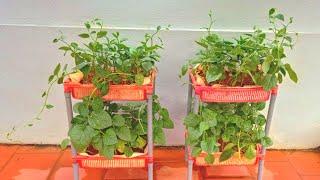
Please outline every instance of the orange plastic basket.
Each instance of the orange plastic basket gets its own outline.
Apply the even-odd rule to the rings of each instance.
[[[91,156],[77,155],[77,156],[73,158],[79,165],[80,167],[85,168],[142,168],[147,167],[147,163],[153,160],[151,159],[153,158],[148,158],[148,156],[147,155],[143,155],[135,157],[130,158],[124,157],[114,157],[111,159],[106,159],[105,157],[99,156]]]
[[[237,87],[231,87],[225,86],[217,87],[205,86],[197,84],[197,83],[194,76],[191,72],[189,73],[192,83],[192,84],[196,94],[200,96],[201,101],[206,102],[261,102],[266,101],[270,98],[270,93],[275,94],[277,93],[277,87],[269,91],[265,91],[261,86],[257,86]]]
[[[256,164],[261,157],[261,145],[257,145],[257,151],[256,158],[252,159],[251,160],[246,158],[242,155],[241,154],[240,159],[237,154],[234,155],[229,159],[225,161],[221,162],[219,162],[219,159],[222,153],[223,152],[219,152],[213,153],[214,158],[215,156],[215,161],[211,164],[206,163],[205,160],[205,155],[206,157],[207,153],[202,153],[198,156],[194,158],[195,162],[195,165],[200,166],[218,166],[241,165],[252,165]]]
[[[115,101],[120,100],[124,101],[128,100],[133,101],[139,101],[147,99],[147,95],[149,95],[153,94],[154,86],[155,75],[156,71],[153,71],[151,75],[151,81],[149,84],[145,85],[109,85],[109,90],[107,95],[103,96],[103,99],[107,101],[111,101],[111,100]],[[93,91],[95,90],[95,86],[92,84],[84,84],[71,82],[68,78],[64,83],[64,90],[65,92],[69,92],[71,93],[73,98],[77,99],[81,99],[86,96],[90,96]],[[98,90],[95,94],[99,94]]]

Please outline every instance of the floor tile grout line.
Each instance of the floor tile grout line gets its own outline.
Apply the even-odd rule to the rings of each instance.
[[[287,155],[288,160],[287,160],[290,165],[292,168],[292,169],[296,170],[295,171],[298,175],[301,180],[303,180],[302,176],[299,172],[295,167],[291,161],[289,156],[291,155]]]
[[[19,148],[21,147],[19,145],[11,156],[3,166],[4,167],[0,168],[0,174],[2,170],[3,172],[3,168],[4,170],[6,166],[7,166],[14,156]]]
[[[54,171],[57,167],[59,162],[63,155],[65,151],[64,149],[63,151],[61,151],[59,156],[52,167],[47,177],[47,179],[50,179],[52,176],[54,172]]]

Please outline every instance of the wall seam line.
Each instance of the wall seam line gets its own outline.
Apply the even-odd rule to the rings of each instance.
[[[57,28],[76,29],[84,29],[84,27],[79,25],[51,25],[31,24],[1,24],[0,22],[0,28],[1,26],[12,27],[25,27],[44,28]],[[151,31],[156,30],[156,27],[129,27],[111,26],[109,27],[107,26],[102,27],[105,29],[114,30],[123,30],[142,31]],[[169,32],[170,31],[177,32],[206,32],[206,30],[205,29],[187,28],[170,28]],[[235,33],[233,32],[240,33],[250,33],[254,31],[252,30],[238,29],[213,29],[212,32],[226,32]],[[320,34],[320,32],[313,32],[301,31],[296,32],[299,34],[313,35],[317,35]],[[272,31],[261,29],[265,32],[268,33],[272,33]],[[297,33],[295,32],[288,32],[291,33]],[[99,28],[97,27],[92,27],[95,28]]]

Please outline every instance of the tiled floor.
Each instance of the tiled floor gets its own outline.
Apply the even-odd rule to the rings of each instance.
[[[67,180],[72,179],[71,155],[69,149],[63,151],[55,146],[30,146],[8,145],[0,145],[0,180],[7,180],[11,179],[22,180],[40,180],[44,179],[55,180]],[[320,180],[320,152],[313,151],[283,151],[269,150],[265,159],[266,161],[263,176],[265,180],[293,180],[297,179],[308,180]],[[186,166],[184,162],[184,152],[182,148],[156,148],[154,152],[155,160],[155,180],[182,180],[186,179]],[[194,179],[199,179],[199,173],[204,179],[229,180],[237,179],[242,180],[256,179],[257,166],[249,166],[247,167],[221,167],[197,168],[194,172]],[[146,179],[146,169],[116,169],[112,170],[90,169],[81,169],[80,172],[81,179],[89,180],[102,179],[105,177],[108,179]]]

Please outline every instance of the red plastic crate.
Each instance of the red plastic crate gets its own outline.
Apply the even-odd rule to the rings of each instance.
[[[231,102],[229,103],[236,102],[261,102],[266,101],[270,98],[270,94],[276,94],[277,92],[277,87],[269,91],[265,91],[262,86],[256,86],[234,87],[222,86],[216,87],[199,85],[196,81],[194,76],[191,72],[189,73],[192,83],[192,84],[196,94],[200,96],[200,100],[204,102]]]
[[[113,157],[112,159],[108,159],[104,157],[100,156],[93,156],[77,155],[77,156],[73,158],[79,165],[80,167],[85,168],[143,168],[147,167],[147,163],[152,161],[153,159],[148,157],[147,155],[143,155],[135,157],[129,158],[131,157]]]
[[[206,163],[204,159],[207,154],[208,153],[202,153],[198,156],[193,158],[194,157],[191,157],[190,149],[189,152],[189,157],[194,160],[196,166],[225,166],[234,165],[232,166],[252,165],[257,164],[257,163],[262,156],[261,153],[261,146],[262,145],[258,144],[256,150],[256,158],[250,160],[246,158],[242,155],[240,159],[239,158],[237,155],[235,155],[229,159],[225,161],[221,162],[219,162],[219,158],[222,152],[219,152],[213,153],[215,160],[213,164],[210,164]]]
[[[145,85],[109,85],[109,91],[107,95],[103,96],[103,99],[107,101],[115,101],[120,100],[124,101],[128,100],[133,101],[139,101],[147,99],[147,95],[149,95],[153,94],[154,89],[155,71],[153,71],[151,75],[151,81],[149,84]],[[68,78],[64,83],[64,90],[65,92],[69,92],[71,93],[73,98],[77,99],[81,99],[86,96],[90,96],[93,91],[94,91],[95,87],[93,84],[84,84],[71,82]],[[99,94],[98,90],[95,94]]]

